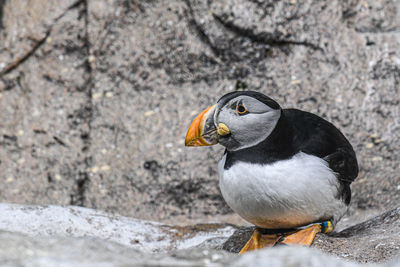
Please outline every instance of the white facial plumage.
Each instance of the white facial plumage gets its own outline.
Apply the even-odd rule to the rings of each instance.
[[[233,151],[254,146],[266,139],[271,133],[275,127],[281,115],[281,110],[272,108],[258,100],[252,97],[243,95],[232,99],[226,103],[222,107],[218,107],[218,110],[215,115],[215,124],[224,123],[230,129],[230,136],[226,138],[220,138],[220,144],[224,145],[228,150]],[[246,114],[240,115],[237,111],[237,105],[242,105],[247,110]]]

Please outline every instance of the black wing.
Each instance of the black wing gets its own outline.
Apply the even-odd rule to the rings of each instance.
[[[351,145],[344,135],[331,123],[311,113],[306,112],[294,109],[285,109],[283,112],[286,118],[290,121],[293,126],[293,145],[300,151],[323,158],[327,161],[331,169],[338,174],[337,177],[341,185],[341,194],[347,205],[350,201],[351,194],[349,185],[356,179],[358,173],[358,166],[355,153]]]

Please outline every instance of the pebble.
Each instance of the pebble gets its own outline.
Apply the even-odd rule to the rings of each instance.
[[[292,86],[293,85],[296,85],[301,83],[301,80],[295,80],[291,81]]]
[[[374,144],[372,143],[367,143],[366,146],[366,148],[373,148],[374,146]]]
[[[172,148],[173,146],[173,144],[172,143],[168,143],[164,145],[168,148]]]
[[[95,93],[93,94],[92,95],[92,99],[97,99],[101,97],[102,95],[102,93]]]
[[[377,162],[375,161],[381,161],[384,159],[382,157],[378,156],[375,157],[373,157],[372,160],[373,161]]]
[[[155,112],[152,110],[145,112],[144,116],[145,115],[147,117],[148,117],[154,114]]]
[[[101,170],[106,172],[110,170],[110,166],[106,165],[103,165],[101,168]]]
[[[95,56],[91,55],[88,57],[88,62],[91,63],[92,63],[96,60]]]

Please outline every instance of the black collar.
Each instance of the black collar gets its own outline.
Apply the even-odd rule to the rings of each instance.
[[[293,144],[293,128],[282,111],[280,118],[271,134],[263,141],[255,146],[234,151],[226,151],[226,159],[224,167],[225,169],[229,169],[234,164],[238,161],[259,164],[268,164],[276,161],[290,158],[298,152]]]

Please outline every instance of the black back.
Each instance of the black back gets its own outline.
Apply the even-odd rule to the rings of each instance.
[[[267,139],[255,146],[235,151],[226,151],[227,156],[224,168],[229,169],[236,161],[242,161],[261,164],[268,164],[280,160],[289,158],[301,151],[305,153],[325,159],[328,163],[330,168],[337,174],[337,177],[340,182],[339,197],[343,198],[345,203],[349,204],[351,196],[350,185],[358,175],[358,166],[355,153],[351,145],[345,137],[334,125],[314,114],[295,109],[283,109],[281,116],[275,128]]]

